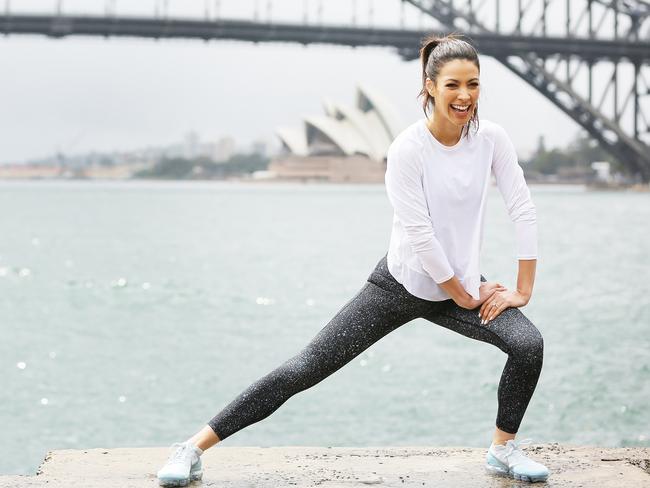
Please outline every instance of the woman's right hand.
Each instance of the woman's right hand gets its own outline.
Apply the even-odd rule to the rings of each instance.
[[[503,291],[507,289],[506,287],[497,282],[482,282],[479,288],[479,293],[480,299],[475,299],[469,295],[469,299],[465,300],[461,303],[455,302],[460,306],[467,309],[471,310],[479,307],[489,298],[497,291]]]

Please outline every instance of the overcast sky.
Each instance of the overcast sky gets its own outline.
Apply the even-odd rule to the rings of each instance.
[[[275,43],[261,44],[227,41],[215,41],[79,38],[52,39],[38,36],[9,36],[0,38],[2,69],[0,80],[0,162],[17,162],[50,155],[58,151],[70,154],[92,151],[126,150],[179,142],[189,130],[197,131],[204,142],[232,135],[241,146],[257,139],[274,140],[274,127],[299,125],[304,116],[323,114],[322,100],[326,98],[353,105],[356,83],[361,82],[384,94],[406,124],[423,116],[416,96],[421,86],[419,61],[404,62],[390,49],[292,45]],[[528,155],[542,134],[548,146],[563,146],[576,136],[579,127],[551,103],[493,59],[483,56],[481,70],[482,92],[480,102],[480,116],[503,124],[521,155]],[[304,12],[296,6],[309,5],[308,16],[315,18],[319,2],[282,1],[282,10],[273,4],[272,16],[279,20],[300,20]],[[255,1],[221,0],[221,17],[252,18]],[[350,0],[331,0],[323,11],[323,21],[342,21],[351,16]],[[390,25],[400,13],[398,1],[383,0],[382,9],[375,7],[373,18],[377,24]],[[171,1],[172,15],[203,15],[205,1],[187,0],[183,3]],[[55,2],[48,0],[23,0],[10,4],[15,11],[51,11]],[[154,11],[154,0],[131,2],[140,9],[128,11],[118,2],[118,12],[147,14]],[[358,1],[358,23],[368,23],[369,2]],[[84,12],[102,14],[105,3],[84,1]],[[64,2],[65,11],[79,11],[81,2]],[[422,22],[414,12],[406,10],[407,22]],[[260,17],[265,17],[267,2],[258,1]],[[215,1],[206,3],[213,16]]]

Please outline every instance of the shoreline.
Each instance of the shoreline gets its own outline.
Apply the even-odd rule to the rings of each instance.
[[[161,183],[242,183],[265,184],[283,184],[316,185],[320,186],[327,185],[347,186],[357,185],[384,186],[384,181],[339,181],[333,182],[321,179],[285,179],[257,178],[233,178],[219,179],[195,179],[189,178],[185,179],[163,178],[0,178],[0,183],[28,182],[37,183],[53,183],[57,182],[84,183],[117,183],[126,184],[134,182]],[[617,183],[595,182],[553,181],[548,181],[527,180],[527,186],[556,186],[560,187],[567,186],[580,186],[609,189],[620,188],[624,189],[637,187],[649,189],[650,183]],[[494,179],[491,186],[496,186]]]

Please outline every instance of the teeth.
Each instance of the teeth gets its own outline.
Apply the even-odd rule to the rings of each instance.
[[[456,105],[452,105],[454,104],[450,105],[456,110],[462,111],[466,111],[469,109],[469,105],[464,106]]]

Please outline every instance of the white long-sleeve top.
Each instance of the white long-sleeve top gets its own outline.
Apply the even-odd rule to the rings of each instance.
[[[488,188],[492,171],[511,220],[515,223],[517,259],[537,259],[537,240],[536,211],[513,145],[505,130],[496,123],[481,119],[478,131],[471,130],[469,137],[463,136],[455,146],[445,146],[430,133],[425,119],[421,119],[399,134],[388,149],[385,185],[394,215],[387,261],[389,271],[412,295],[434,302],[451,298],[438,284],[456,276],[466,291],[475,299],[479,299],[480,273],[480,255]]]

